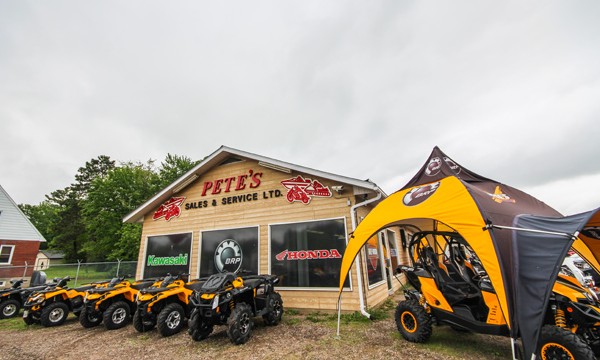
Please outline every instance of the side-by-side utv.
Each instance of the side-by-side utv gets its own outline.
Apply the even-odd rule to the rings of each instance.
[[[398,330],[405,339],[412,342],[426,342],[431,335],[433,323],[445,323],[459,330],[465,330],[486,334],[509,336],[508,326],[500,308],[496,294],[476,255],[460,235],[454,232],[429,231],[414,233],[409,245],[409,252],[413,266],[399,266],[398,271],[403,272],[414,289],[405,290],[405,300],[398,304],[395,315]],[[545,311],[544,325],[542,329],[540,345],[537,356],[542,359],[595,359],[592,349],[600,350],[600,307],[595,293],[588,288],[583,287],[575,278],[560,275],[554,286],[549,304]]]

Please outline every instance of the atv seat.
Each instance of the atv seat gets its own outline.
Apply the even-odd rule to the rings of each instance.
[[[95,287],[95,285],[86,285],[84,286],[78,287],[73,290],[76,290],[78,292],[82,292],[86,291]]]
[[[263,283],[262,279],[247,279],[249,280],[244,280],[244,285],[251,288],[257,288],[263,284]]]
[[[115,287],[104,287],[100,288],[92,288],[86,291],[89,293],[92,294],[100,294],[114,290],[115,290]]]
[[[150,287],[146,288],[140,289],[140,292],[146,294],[154,294],[158,293],[171,289],[175,288],[176,287],[167,288],[169,287],[165,287],[151,288]]]
[[[139,290],[144,289],[152,285],[155,282],[150,280],[151,281],[144,281],[137,283],[132,284],[131,287],[132,288],[136,290]]]
[[[204,283],[204,281],[197,281],[195,282],[187,283],[183,286],[187,289],[190,290],[197,291],[201,289]]]
[[[421,253],[425,267],[432,275],[437,286],[442,293],[451,305],[453,305],[467,299],[477,298],[481,296],[479,289],[469,280],[467,280],[461,276],[456,276],[461,273],[452,262],[441,264],[438,261],[438,256],[431,247],[425,247]],[[454,277],[449,274],[455,275]]]

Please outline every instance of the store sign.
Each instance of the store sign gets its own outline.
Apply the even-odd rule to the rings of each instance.
[[[160,206],[153,216],[153,220],[157,220],[163,218],[167,221],[174,217],[178,217],[181,213],[181,206],[185,199],[185,197],[173,197],[167,201]]]
[[[300,175],[295,178],[288,179],[281,182],[281,183],[288,191],[286,197],[288,202],[292,203],[297,201],[306,204],[310,203],[313,197],[331,197],[332,195],[331,190],[327,187],[323,186],[319,181],[306,178],[306,179]]]
[[[228,193],[232,191],[240,191],[249,188],[253,189],[258,187],[261,183],[262,172],[255,172],[251,168],[248,172],[240,175],[231,177],[212,180],[204,182],[201,196],[206,196],[207,194],[214,195],[224,193]]]
[[[289,260],[288,261],[298,260],[323,259],[342,258],[342,256],[337,249],[325,250],[310,250],[290,251],[287,249],[276,255],[276,259],[279,261]]]
[[[181,234],[174,234],[155,236],[149,236],[146,245],[146,256],[144,264],[144,277],[160,277],[169,274],[175,275],[182,273],[189,273],[189,264],[191,249],[192,237],[192,233],[183,233]]]

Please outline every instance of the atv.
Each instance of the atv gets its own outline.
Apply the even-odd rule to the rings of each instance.
[[[508,336],[510,331],[500,308],[497,296],[486,273],[477,256],[457,232],[427,231],[414,233],[409,244],[409,253],[413,266],[399,266],[396,272],[405,274],[408,281],[414,289],[405,290],[405,300],[399,302],[395,314],[396,325],[400,333],[406,340],[419,343],[427,341],[432,333],[432,323],[445,323],[457,330],[486,334]],[[554,285],[540,337],[540,346],[536,351],[537,357],[543,359],[595,359],[592,349],[600,350],[600,309],[595,292],[581,286],[576,279],[561,274]]]
[[[124,277],[115,277],[108,282],[94,288],[89,289],[85,294],[85,298],[81,313],[79,315],[79,322],[85,328],[89,328],[97,326],[103,321],[106,328],[110,330],[122,328],[127,325],[136,307],[135,298],[140,290],[152,285],[157,279],[148,279],[136,281],[132,283]]]
[[[54,284],[50,284],[42,289],[32,292],[28,297],[24,304],[23,320],[28,325],[38,322],[45,327],[56,326],[63,324],[67,317],[70,311],[77,315],[82,311],[84,295],[86,291],[98,285],[90,284],[75,288],[71,288],[67,287],[67,282],[70,281],[70,275],[56,280],[58,281]]]
[[[165,278],[157,281],[151,286],[140,290],[136,298],[137,309],[133,317],[133,326],[139,332],[143,332],[151,330],[156,326],[162,336],[170,336],[180,332],[185,324],[185,320],[190,316],[189,298],[195,289],[199,290],[204,281],[194,280],[187,283],[181,278],[190,274],[180,274],[176,276],[168,274]]]
[[[204,280],[199,289],[194,291],[190,298],[190,302],[193,308],[188,325],[188,332],[194,341],[199,341],[208,337],[215,325],[228,325],[227,334],[233,344],[243,344],[249,339],[253,325],[253,316],[262,316],[265,324],[270,325],[276,325],[281,321],[284,310],[281,296],[273,289],[280,279],[273,275],[251,275],[240,277],[235,273],[225,272],[212,275]]]
[[[0,319],[15,317],[17,316],[24,303],[32,292],[41,290],[48,286],[54,284],[47,284],[39,286],[24,288],[22,288],[23,278],[18,280],[11,280],[12,287],[0,291]]]

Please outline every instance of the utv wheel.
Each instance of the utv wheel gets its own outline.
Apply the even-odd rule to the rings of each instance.
[[[213,330],[213,325],[210,325],[208,322],[204,321],[197,310],[193,310],[188,323],[188,332],[194,341],[200,341],[207,338]]]
[[[240,303],[233,310],[227,322],[228,326],[227,333],[232,343],[237,344],[243,344],[249,339],[253,325],[252,316],[253,316],[252,311],[249,305],[245,303]]]
[[[283,314],[284,310],[283,306],[283,302],[279,293],[274,292],[268,296],[267,303],[269,310],[266,314],[263,315],[263,319],[266,325],[272,326],[276,325],[281,321]]]
[[[102,314],[99,312],[91,310],[86,307],[84,307],[81,311],[79,315],[79,321],[81,325],[85,328],[91,328],[99,325],[102,321]]]
[[[151,320],[144,320],[140,312],[143,310],[139,310],[134,313],[133,320],[133,325],[135,329],[139,332],[144,332],[152,330],[156,326],[156,322]]]
[[[58,326],[64,323],[69,313],[68,305],[60,301],[56,301],[43,308],[40,318],[41,325],[46,326],[44,327]]]
[[[157,327],[161,335],[165,337],[173,335],[181,331],[181,330],[185,324],[185,310],[180,304],[176,303],[172,303],[165,306],[161,311],[158,316],[157,321]]]
[[[588,345],[578,336],[565,329],[560,328],[552,325],[545,325],[542,329],[540,337],[540,349],[536,357],[543,360],[561,360],[565,359],[574,360],[591,360],[595,359],[594,353]]]
[[[109,306],[106,310],[103,315],[103,320],[107,329],[112,330],[121,328],[127,325],[130,317],[130,310],[129,306],[126,302],[122,301],[117,301]]]
[[[421,343],[428,340],[432,333],[432,324],[431,317],[426,312],[424,308],[417,302],[413,300],[406,300],[399,303],[396,309],[395,315],[395,319],[397,327],[402,336],[408,341],[412,342]]]
[[[11,318],[17,316],[20,309],[21,304],[17,301],[13,299],[10,299],[5,301],[0,304],[0,319]]]

